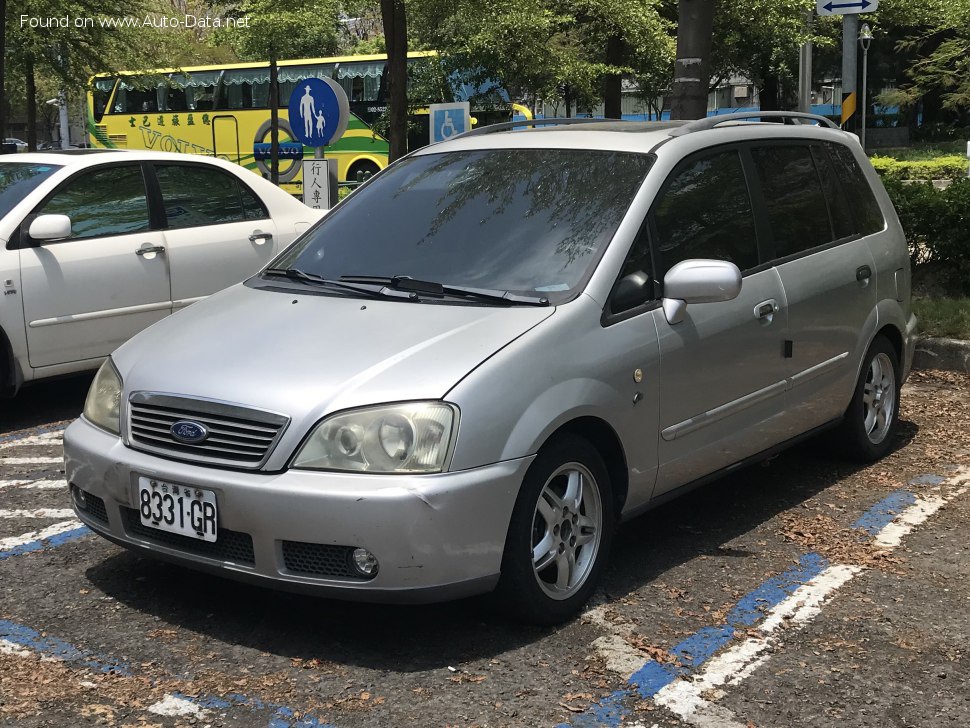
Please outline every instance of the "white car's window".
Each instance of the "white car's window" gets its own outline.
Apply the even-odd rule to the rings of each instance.
[[[29,193],[54,172],[60,169],[58,165],[3,162],[0,165],[0,217],[5,215]]]
[[[756,231],[752,206],[739,154],[735,149],[691,159],[676,171],[662,192],[653,210],[653,226],[659,279],[676,263],[688,259],[718,259],[733,262],[743,271],[759,264]]]
[[[149,213],[144,181],[140,164],[97,168],[80,174],[61,186],[38,212],[42,214],[62,214],[71,217],[73,239],[102,237],[140,232],[149,229]]]
[[[178,229],[268,218],[263,206],[258,199],[233,176],[220,170],[196,165],[155,165],[169,229]]]

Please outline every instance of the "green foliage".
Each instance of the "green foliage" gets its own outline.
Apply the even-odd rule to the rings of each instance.
[[[949,291],[965,295],[970,293],[970,179],[957,180],[944,190],[938,190],[928,183],[905,184],[889,178],[885,183],[907,237],[914,268],[931,267],[937,272],[942,283]]]
[[[336,52],[340,41],[338,27],[339,5],[338,0],[319,0],[311,5],[295,0],[245,0],[232,15],[239,18],[246,17],[249,21],[245,27],[227,28],[215,34],[217,41],[229,44],[242,60],[265,61],[274,56],[278,59],[327,56]]]
[[[899,160],[889,157],[874,156],[870,159],[877,172],[886,180],[913,180],[928,181],[940,179],[958,180],[967,176],[968,160],[964,157],[956,155],[948,155],[924,160]]]
[[[931,298],[916,298],[913,302],[913,308],[918,320],[920,334],[925,336],[964,339],[970,339],[970,298],[962,297],[955,298],[943,297],[933,297]]]

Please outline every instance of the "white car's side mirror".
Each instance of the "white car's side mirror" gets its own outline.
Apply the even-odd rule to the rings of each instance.
[[[35,241],[49,241],[69,238],[72,233],[72,224],[69,216],[58,214],[43,214],[34,219],[29,226],[28,235]]]
[[[708,303],[732,300],[740,294],[742,282],[741,273],[735,264],[726,261],[702,259],[692,259],[679,262],[668,270],[664,278],[663,301],[663,309],[669,324],[679,324],[685,317],[687,305],[691,303]]]

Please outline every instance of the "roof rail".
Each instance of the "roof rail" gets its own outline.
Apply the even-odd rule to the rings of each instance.
[[[669,136],[679,136],[699,131],[710,130],[725,122],[743,121],[753,119],[783,119],[785,124],[806,124],[813,122],[835,129],[840,129],[838,125],[826,117],[819,115],[801,112],[781,111],[756,111],[754,112],[742,112],[708,117],[692,121],[671,131]]]
[[[510,130],[520,127],[534,127],[540,125],[560,125],[583,124],[596,122],[615,121],[601,118],[572,118],[555,118],[527,119],[484,125],[468,131],[458,136],[465,137],[481,135]]]

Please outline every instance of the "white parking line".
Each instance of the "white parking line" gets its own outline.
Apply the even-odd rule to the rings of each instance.
[[[26,489],[43,490],[66,488],[66,480],[0,480],[0,489],[11,487]]]
[[[202,707],[186,699],[169,694],[167,694],[162,700],[152,705],[147,708],[148,712],[163,716],[190,716],[201,717],[207,713]]]
[[[0,444],[0,449],[9,449],[19,447],[55,444],[61,442],[64,432],[59,430],[9,441]]]
[[[0,456],[0,466],[11,465],[46,465],[63,464],[64,461],[62,457],[4,457]]]
[[[0,552],[4,552],[35,541],[41,541],[75,529],[81,528],[84,525],[79,521],[73,520],[58,523],[43,529],[26,533],[19,536],[11,537],[0,539]]]
[[[25,509],[0,509],[0,519],[5,518],[9,519],[18,518],[55,518],[59,519],[72,517],[74,514],[73,510],[69,509],[40,508],[31,510]]]

